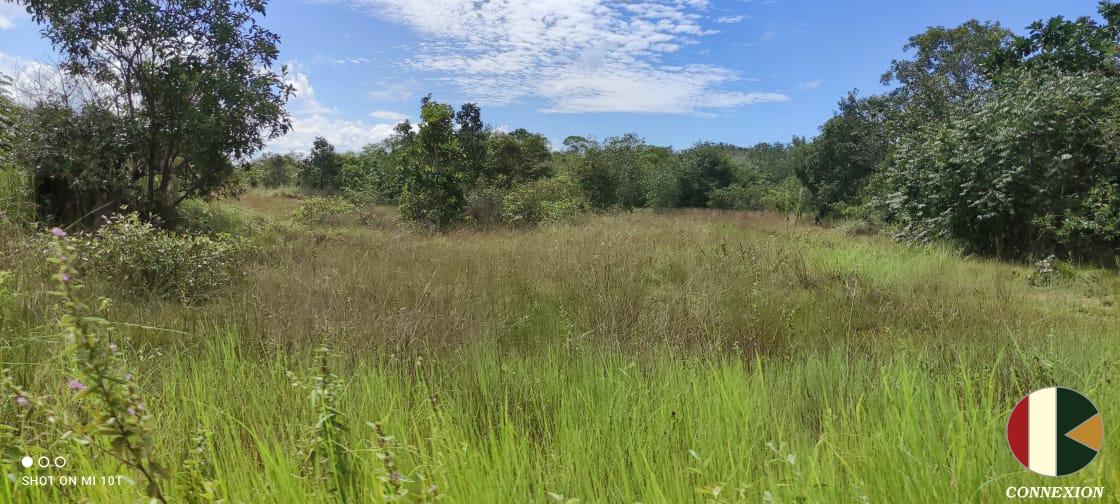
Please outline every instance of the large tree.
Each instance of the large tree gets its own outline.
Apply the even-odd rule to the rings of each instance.
[[[997,72],[1009,68],[1022,67],[1070,72],[1100,72],[1115,77],[1120,75],[1120,3],[1101,1],[1097,10],[1106,23],[1102,24],[1087,16],[1072,20],[1057,16],[1045,21],[1040,20],[1030,24],[1028,36],[1017,36],[992,60],[993,71]]]
[[[819,135],[810,144],[795,140],[791,162],[797,177],[812,196],[811,203],[816,210],[816,216],[818,220],[833,212],[838,205],[855,202],[871,176],[877,171],[884,160],[890,146],[891,136],[887,121],[892,105],[890,98],[879,96],[859,98],[854,91],[839,103],[839,112],[821,126]]]
[[[932,120],[945,120],[953,106],[966,103],[973,97],[990,86],[991,79],[987,71],[987,64],[1011,39],[1013,34],[996,23],[971,20],[953,28],[933,27],[910,38],[904,49],[914,51],[913,59],[893,60],[890,69],[880,77],[884,85],[897,84],[891,95],[905,114],[900,128],[914,127],[917,123]]]
[[[291,122],[284,106],[293,89],[274,68],[279,37],[257,24],[256,16],[264,16],[266,0],[208,0],[204,1],[116,0],[61,1],[22,0],[28,11],[42,28],[42,33],[63,56],[62,68],[70,74],[90,78],[113,93],[111,108],[128,123],[130,153],[128,182],[137,187],[136,202],[150,215],[171,210],[186,198],[210,196],[230,181],[233,161],[247,159],[260,150],[267,140],[288,132]]]

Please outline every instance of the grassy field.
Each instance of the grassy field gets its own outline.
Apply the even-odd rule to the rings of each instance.
[[[154,419],[157,456],[177,474],[163,486],[170,502],[187,502],[185,467],[201,464],[215,494],[228,502],[379,502],[384,500],[466,502],[989,502],[1003,500],[1008,485],[1104,486],[1109,500],[1120,490],[1120,457],[1112,424],[1119,415],[1120,277],[1113,271],[1081,269],[1043,288],[1029,285],[1030,267],[962,256],[950,247],[911,248],[882,238],[793,224],[781,216],[699,211],[595,216],[573,224],[528,231],[507,230],[426,235],[401,229],[381,210],[327,227],[302,225],[287,218],[297,199],[257,193],[222,205],[234,227],[260,246],[244,280],[210,302],[192,306],[118,297],[108,310]],[[1075,388],[1094,400],[1106,420],[1106,447],[1087,469],[1059,480],[1035,476],[1014,460],[1004,436],[1008,413],[1022,395],[1051,384]],[[0,321],[0,357],[30,389],[64,397],[68,376],[59,360],[55,302],[47,290],[48,265],[12,237],[3,249],[14,273]],[[67,456],[65,469],[21,469],[11,457],[9,471],[32,475],[137,475],[87,448],[26,432],[22,451]],[[0,502],[128,502],[141,495],[132,485],[30,486],[0,481]],[[325,411],[300,384],[315,383],[325,379],[341,449],[330,465],[307,464],[305,452]],[[28,429],[17,407],[6,403],[0,410],[4,425]],[[319,346],[330,348],[325,372],[314,356]],[[112,287],[93,284],[88,295],[113,295]]]

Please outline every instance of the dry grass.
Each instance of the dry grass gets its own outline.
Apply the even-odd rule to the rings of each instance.
[[[390,209],[371,209],[381,220],[312,226],[290,222],[290,201],[253,193],[229,205],[269,222],[254,233],[261,250],[245,281],[223,292],[216,301],[193,307],[159,301],[118,299],[109,312],[130,343],[130,354],[154,400],[165,456],[177,461],[189,429],[204,424],[217,434],[217,478],[232,501],[329,501],[326,486],[296,476],[300,427],[315,421],[302,396],[290,389],[285,371],[309,368],[309,349],[324,342],[340,354],[337,371],[348,385],[342,404],[359,447],[375,442],[362,422],[378,420],[401,441],[399,465],[410,474],[424,474],[456,501],[543,501],[552,492],[589,501],[699,501],[719,487],[734,500],[757,501],[768,493],[778,501],[925,500],[986,502],[998,497],[1004,484],[1048,484],[1024,472],[1006,450],[1001,423],[1014,400],[1041,386],[1060,384],[1081,389],[1107,412],[1120,407],[1115,388],[1115,335],[1120,334],[1120,277],[1097,269],[1045,288],[1030,287],[1024,266],[964,257],[947,247],[910,248],[883,238],[797,225],[778,215],[687,211],[598,215],[578,224],[523,230],[460,231],[434,236],[398,227]],[[4,355],[32,385],[49,390],[57,377],[48,348],[52,311],[38,272],[16,271],[23,298],[11,309]],[[1102,460],[1076,477],[1077,484],[1116,483],[1116,451],[1104,450]],[[364,476],[363,493],[378,502],[377,487]],[[96,502],[110,502],[121,493],[86,494]],[[24,494],[46,503],[57,494]],[[90,470],[112,470],[94,459]],[[96,285],[90,295],[113,291]]]

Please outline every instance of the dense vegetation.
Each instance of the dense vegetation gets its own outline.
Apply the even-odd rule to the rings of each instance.
[[[969,22],[952,29],[937,27],[912,38],[907,48],[916,51],[913,60],[894,61],[882,81],[897,86],[887,94],[857,99],[854,93],[840,103],[840,112],[822,127],[819,137],[798,147],[793,155],[798,175],[812,195],[811,203],[819,216],[840,215],[858,216],[893,225],[900,237],[923,242],[942,239],[955,240],[972,251],[1004,257],[1043,257],[1050,254],[1108,264],[1120,255],[1120,138],[1115,134],[1120,120],[1120,5],[1102,1],[1099,9],[1104,25],[1088,17],[1071,20],[1056,18],[1031,24],[1027,36],[1017,36],[997,24]]]
[[[884,95],[847,94],[816,137],[746,147],[702,142],[682,150],[652,145],[633,133],[602,139],[571,135],[559,145],[523,128],[503,132],[486,125],[481,107],[422,99],[416,124],[403,120],[390,138],[348,153],[317,137],[306,154],[258,154],[268,139],[288,129],[284,70],[273,70],[278,37],[258,25],[264,1],[24,2],[63,57],[62,73],[85,91],[0,98],[0,443],[0,502],[225,502],[821,502],[994,502],[1008,485],[1052,485],[1018,465],[1002,437],[1007,413],[1023,394],[1054,383],[1079,389],[1103,411],[1120,411],[1114,336],[1120,332],[1120,280],[1110,268],[1120,253],[1120,6],[1101,3],[1102,24],[1090,19],[1040,21],[1023,37],[990,22],[933,28],[910,39],[913,58],[890,63]],[[1120,451],[1105,449],[1093,464],[1060,484],[1117,487]],[[125,476],[115,484],[71,486],[23,484],[29,475]],[[66,470],[22,467],[23,455],[66,457]],[[230,98],[237,108],[206,106]]]

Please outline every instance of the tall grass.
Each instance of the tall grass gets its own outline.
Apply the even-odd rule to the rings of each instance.
[[[264,251],[245,282],[198,308],[151,300],[118,300],[107,312],[125,343],[122,353],[148,399],[158,458],[180,473],[164,492],[170,502],[204,499],[200,487],[229,502],[358,502],[447,500],[461,502],[700,502],[987,502],[1000,499],[1009,485],[1088,485],[1115,489],[1120,482],[1114,430],[1106,430],[1105,450],[1089,468],[1059,481],[1034,475],[1015,462],[1003,438],[1007,416],[1018,398],[1044,385],[1075,387],[1094,400],[1106,418],[1120,407],[1115,387],[1120,284],[1115,272],[1093,271],[1040,289],[1027,284],[1028,267],[962,257],[947,248],[912,249],[884,240],[790,225],[778,216],[680,211],[598,217],[578,226],[427,236],[383,226],[318,228],[285,223],[256,236]],[[52,307],[36,274],[19,270],[13,279],[20,296],[4,305],[2,360],[29,389],[58,394],[66,377],[53,358]],[[0,501],[128,501],[144,491],[131,486],[31,487],[0,482]],[[68,456],[64,470],[5,468],[19,474],[128,475],[110,459],[75,445],[42,438],[32,447]],[[253,207],[283,220],[288,206],[256,201]],[[3,424],[20,426],[19,409],[9,403],[0,408]],[[316,348],[324,344],[334,353],[316,365]]]

